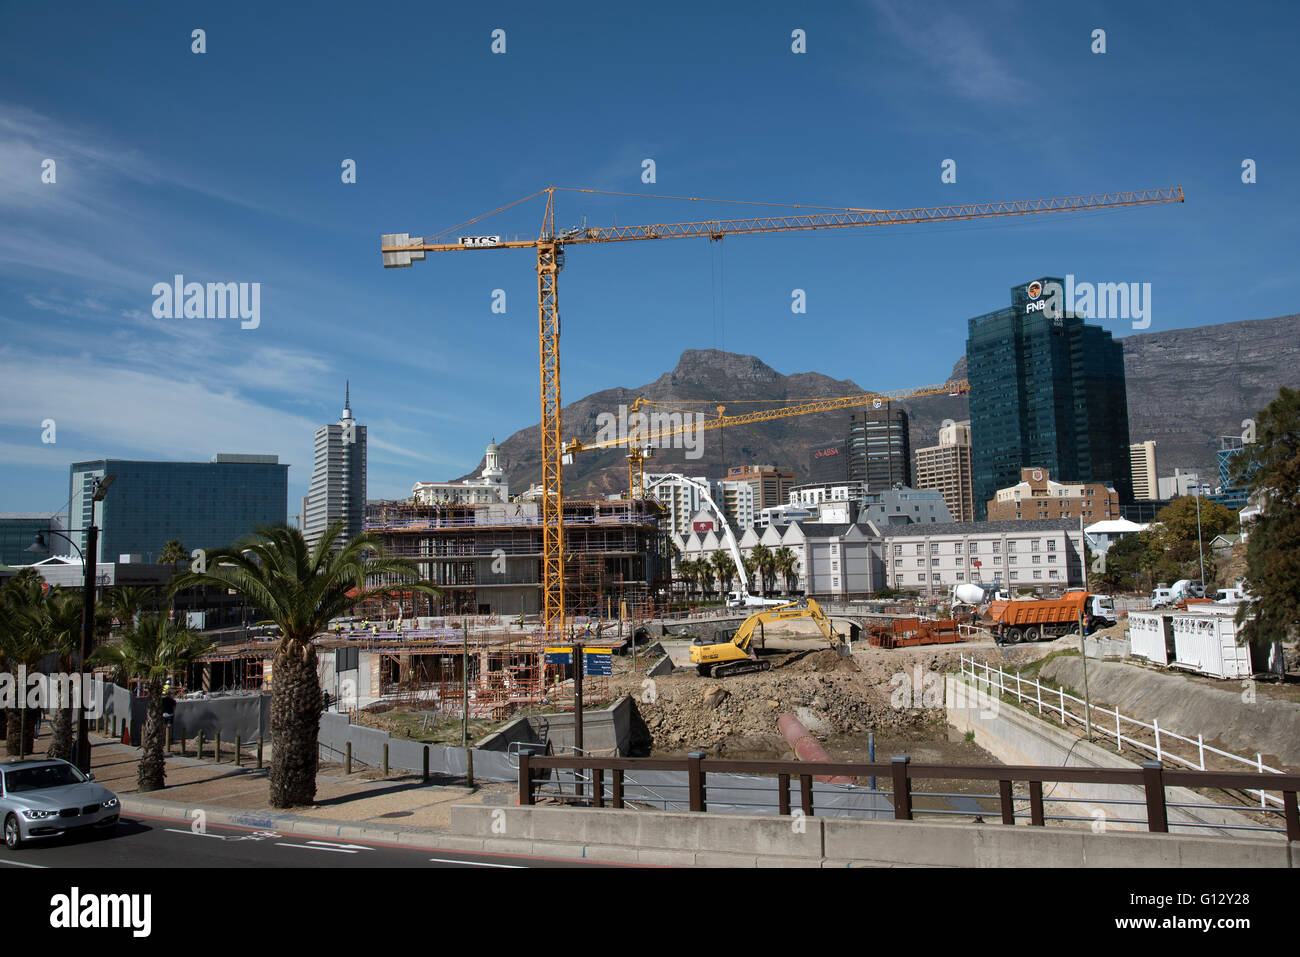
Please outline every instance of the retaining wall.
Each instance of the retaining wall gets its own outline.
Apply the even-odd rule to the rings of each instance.
[[[1010,867],[1295,867],[1293,846],[1285,842],[1156,834],[1093,833],[1085,830],[952,824],[888,820],[860,821],[833,819],[573,808],[455,805],[451,810],[451,834],[441,840],[441,846],[454,850],[531,855],[645,865],[823,867],[869,866]]]
[[[1132,664],[1090,661],[1088,673],[1090,697],[1150,724],[1157,717],[1162,727],[1194,739],[1199,732],[1208,744],[1249,757],[1262,751],[1265,762],[1275,767],[1300,766],[1300,737],[1294,731],[1300,724],[1300,703],[1266,696],[1261,688],[1239,679],[1214,684],[1179,674],[1171,674]],[[1057,657],[1042,666],[1043,676],[1077,689],[1083,689],[1082,664],[1076,657]],[[1188,746],[1181,745],[1177,752],[1190,757]]]
[[[948,675],[947,722],[959,732],[974,732],[974,742],[1004,764],[1101,768],[1136,768],[1149,756],[1128,750],[1131,761],[1113,748],[1087,741],[995,697],[972,696],[970,684],[964,684],[958,676]],[[1046,815],[1063,814],[1104,821],[1105,828],[1146,833],[1144,788],[1124,785],[1046,782],[1043,797],[1070,799],[1070,803],[1050,803],[1045,806]],[[1226,836],[1243,833],[1214,829],[1221,825],[1253,826],[1256,822],[1233,811],[1171,807],[1167,809],[1168,826],[1197,825],[1196,832]],[[1205,803],[1211,800],[1183,787],[1167,787],[1166,794],[1168,803]],[[1137,803],[1121,805],[1089,802],[1118,799]],[[1283,840],[1279,835],[1270,835],[1260,840]],[[1090,678],[1103,662],[1090,666]],[[1125,823],[1118,818],[1135,819],[1143,823]],[[1044,714],[1052,699],[1044,698]]]

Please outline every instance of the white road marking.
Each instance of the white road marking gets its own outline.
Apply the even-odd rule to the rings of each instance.
[[[190,829],[181,829],[167,828],[166,831],[170,832],[190,835],[195,836],[207,837],[225,840],[225,836],[218,834],[212,834],[205,832],[197,832]]]
[[[430,858],[429,862],[456,864],[468,866],[475,866],[514,869],[524,869],[524,865],[510,865],[491,863],[450,859]]]
[[[15,866],[39,869],[48,869],[47,865],[42,865],[24,862],[8,860],[0,858],[0,863]]]
[[[277,842],[276,846],[284,846],[341,853],[356,854],[356,850],[344,848],[315,846],[308,844],[295,844],[284,842]]]
[[[359,850],[373,850],[374,848],[368,846],[316,840],[309,840],[306,844],[313,845],[324,845],[329,847],[336,848]]]

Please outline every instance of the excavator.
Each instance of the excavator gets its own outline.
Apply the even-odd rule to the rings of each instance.
[[[816,601],[810,598],[756,612],[746,619],[730,638],[716,635],[712,641],[698,636],[690,648],[690,658],[701,676],[719,678],[746,673],[771,670],[772,660],[758,658],[758,652],[769,649],[786,650],[809,647],[835,650],[842,656],[848,655],[848,647],[843,635],[837,632]],[[822,632],[822,638],[775,638],[769,641],[765,633],[766,625],[792,622],[799,620],[812,620]]]

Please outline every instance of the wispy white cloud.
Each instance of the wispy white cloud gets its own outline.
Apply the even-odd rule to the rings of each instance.
[[[973,11],[967,4],[948,3],[918,3],[913,0],[870,0],[870,6],[881,26],[920,67],[920,71],[935,77],[958,94],[971,100],[1019,102],[1027,98],[1033,85],[1014,71],[1015,58],[1006,49],[1008,38],[996,36],[986,24],[988,9],[982,5]]]

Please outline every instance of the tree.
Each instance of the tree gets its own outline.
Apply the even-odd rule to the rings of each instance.
[[[1162,547],[1175,562],[1199,563],[1198,538],[1198,500],[1196,496],[1185,495],[1176,499],[1156,515]],[[1199,501],[1200,539],[1201,550],[1208,552],[1210,542],[1218,535],[1235,530],[1238,526],[1237,512],[1201,496]]]
[[[695,560],[687,558],[685,559],[679,559],[676,566],[676,577],[685,585],[686,597],[689,602],[691,589],[695,579]]]
[[[22,678],[34,671],[46,652],[42,639],[42,613],[44,602],[43,587],[39,578],[16,577],[5,585],[0,597],[0,658],[9,675],[13,698],[8,703],[6,719],[6,750],[9,755],[27,755],[33,751],[38,710],[28,708],[28,691]]]
[[[750,553],[746,555],[742,555],[742,560],[752,589],[754,581],[759,577],[759,562],[752,548]],[[762,586],[760,581],[759,586],[760,592]]]
[[[328,527],[316,545],[309,548],[300,530],[285,525],[261,527],[254,535],[233,547],[208,554],[206,572],[182,574],[170,584],[172,592],[188,587],[211,585],[236,591],[256,607],[264,609],[281,632],[274,658],[271,713],[272,763],[270,774],[270,799],[273,807],[284,808],[313,803],[315,797],[319,723],[322,704],[314,636],[326,629],[330,620],[373,598],[404,586],[431,595],[440,594],[436,586],[421,580],[415,563],[386,555],[379,537],[366,533],[344,542],[341,521]]]
[[[730,583],[735,573],[735,564],[730,554],[720,549],[713,553],[711,560],[712,571],[719,583],[720,589],[720,594],[725,594],[729,589]]]
[[[760,580],[759,584],[763,597],[767,596],[769,590],[769,580],[772,574],[773,560],[773,553],[766,545],[758,544],[751,550],[751,556],[754,560],[754,566]]]
[[[128,677],[143,680],[147,693],[147,711],[141,738],[142,752],[137,771],[137,787],[142,792],[162,789],[165,785],[165,726],[162,707],[166,683],[173,674],[185,668],[195,659],[213,647],[192,630],[182,627],[160,614],[145,614],[124,633],[121,642],[101,648],[96,659],[119,667]]]
[[[37,613],[40,643],[45,652],[54,652],[58,657],[59,671],[65,674],[73,674],[80,656],[82,633],[82,595],[55,589],[42,604]],[[71,761],[73,757],[72,746],[72,701],[50,700],[49,707],[53,709],[51,745],[47,751],[47,756]]]
[[[173,539],[166,542],[162,547],[159,557],[159,563],[174,566],[190,560],[190,554],[179,539]]]
[[[785,596],[789,596],[791,589],[791,579],[797,579],[798,563],[797,556],[789,547],[783,546],[772,552],[773,573],[782,579],[784,587],[783,591]]]
[[[153,588],[139,588],[127,586],[117,586],[109,593],[107,603],[112,615],[123,629],[128,629],[134,625],[138,614],[153,605],[157,599]]]
[[[1238,620],[1244,640],[1261,649],[1291,638],[1300,622],[1300,391],[1283,387],[1271,403],[1255,417],[1255,443],[1248,443],[1236,458],[1233,470],[1236,480],[1248,482],[1252,499],[1260,503],[1261,512],[1248,531],[1246,588],[1252,599],[1239,607]]]

